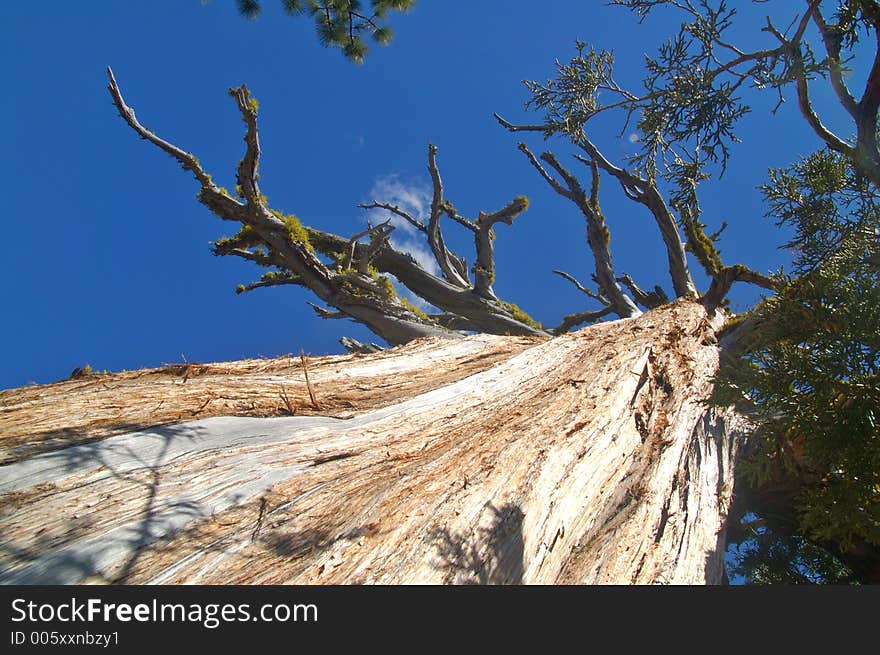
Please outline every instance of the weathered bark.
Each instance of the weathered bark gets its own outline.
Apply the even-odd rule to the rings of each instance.
[[[494,359],[492,367],[413,396],[397,395],[390,405],[337,417],[309,416],[267,419],[219,417],[122,434],[29,457],[0,468],[1,582],[64,583],[87,581],[155,583],[722,583],[724,523],[732,492],[733,465],[743,424],[732,412],[708,409],[705,404],[720,355],[714,333],[722,320],[694,302],[679,301],[635,318],[601,324],[517,350],[510,338],[486,336],[419,342],[381,353],[313,361],[310,370],[316,397],[323,403],[322,390],[349,388],[344,398],[358,398],[349,380],[371,380],[366,388],[379,388],[402,377],[426,384],[462,359]],[[300,371],[289,387],[304,398]],[[64,400],[56,394],[45,412]],[[29,411],[40,412],[38,396]]]
[[[465,329],[482,331],[490,334],[548,336],[546,331],[515,319],[506,308],[498,302],[481,297],[471,289],[458,287],[426,271],[409,255],[390,248],[382,248],[371,262],[380,272],[390,274],[416,295],[432,305],[467,322],[467,327],[450,329]],[[337,252],[347,241],[336,235],[313,228],[307,228],[310,241],[318,251],[327,254]],[[363,244],[356,244],[357,251],[363,248]]]

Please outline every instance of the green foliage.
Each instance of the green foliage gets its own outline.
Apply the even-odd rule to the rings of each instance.
[[[724,401],[747,395],[754,405],[759,449],[742,468],[753,488],[759,489],[783,479],[794,481],[798,490],[794,504],[802,536],[835,543],[845,552],[857,542],[880,547],[880,304],[880,269],[871,260],[877,251],[880,220],[875,189],[859,176],[851,162],[833,152],[820,151],[785,169],[771,171],[771,183],[763,188],[773,217],[796,234],[788,245],[795,253],[794,267],[799,276],[756,308],[751,319],[761,326],[761,338],[739,364],[726,366],[719,374],[718,398]]]
[[[857,584],[857,579],[840,560],[824,549],[801,536],[774,531],[759,518],[752,515],[745,518],[739,527],[746,535],[733,551],[729,575],[735,579],[743,578],[746,584]]]
[[[314,248],[310,241],[308,231],[294,214],[285,215],[278,211],[270,209],[270,212],[283,222],[287,228],[289,236],[292,242],[301,244],[306,247],[309,251],[314,252]]]
[[[231,248],[249,248],[264,245],[262,240],[253,228],[247,225],[243,225],[238,233],[230,237],[226,237],[219,239],[214,243],[215,251]]]
[[[323,46],[339,48],[352,63],[362,64],[369,49],[365,37],[370,38],[380,45],[387,45],[393,40],[393,32],[390,26],[385,23],[389,13],[407,11],[415,6],[415,0],[370,0],[370,12],[365,9],[361,0],[282,0],[281,4],[286,13],[292,16],[306,15],[314,21],[319,41]],[[237,0],[238,11],[248,19],[255,19],[261,14],[262,8],[260,0]]]
[[[624,89],[614,78],[614,54],[576,40],[574,56],[566,63],[556,63],[556,76],[546,82],[524,81],[531,96],[526,106],[542,113],[547,136],[564,135],[576,143],[583,137],[585,125],[601,112],[621,111],[624,131],[634,118],[642,149],[628,159],[632,168],[653,179],[659,174],[672,183],[679,173],[675,164],[686,161],[699,172],[708,164],[719,164],[723,173],[731,153],[731,146],[739,141],[736,131],[737,124],[752,108],[741,96],[745,88],[774,91],[781,105],[784,93],[802,73],[809,77],[826,76],[832,68],[845,68],[845,63],[859,37],[859,29],[872,25],[863,4],[855,0],[840,3],[838,18],[851,12],[852,18],[845,18],[839,30],[844,48],[839,62],[815,56],[808,43],[800,42],[796,48],[782,45],[769,30],[765,50],[748,51],[734,48],[731,33],[737,11],[728,1],[683,3],[677,0],[612,0],[611,4],[629,9],[644,21],[657,7],[674,8],[684,17],[677,32],[662,44],[655,55],[646,57],[647,73],[638,89]],[[782,32],[798,14],[795,10],[783,18]]]
[[[521,213],[525,211],[529,208],[530,204],[529,198],[524,195],[517,195],[513,200],[511,204],[515,206],[517,213]]]
[[[373,277],[380,285],[389,297],[397,297],[397,293],[391,281],[388,277],[374,274]]]
[[[539,329],[543,329],[543,325],[535,320],[520,308],[516,304],[504,301],[499,301],[505,310],[515,319],[520,322]]]
[[[880,208],[878,190],[863,176],[859,174],[853,163],[843,156],[825,149],[812,154],[790,167],[783,169],[770,169],[770,182],[761,188],[769,204],[769,216],[775,218],[778,225],[793,228],[795,236],[786,246],[799,253],[795,262],[797,274],[805,275],[820,267],[830,267],[830,272],[855,272],[861,258],[869,258],[878,252],[877,228],[880,223]]]
[[[430,318],[425,312],[420,309],[407,299],[404,297],[398,297],[398,300],[402,306],[420,318],[424,320],[430,320]]]
[[[104,369],[99,371],[93,369],[88,362],[83,367],[79,367],[74,369],[68,379],[80,379],[88,377],[96,377],[105,376],[109,374],[108,370]]]
[[[475,264],[470,271],[475,275],[483,275],[487,276],[490,285],[495,283],[496,278],[496,274],[494,269],[490,270]],[[494,233],[494,232],[490,233],[490,239]]]

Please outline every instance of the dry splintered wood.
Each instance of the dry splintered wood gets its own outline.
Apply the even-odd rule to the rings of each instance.
[[[547,340],[480,335],[456,340],[429,339],[374,355],[310,358],[307,371],[323,411],[304,416],[311,403],[299,361],[241,362],[238,376],[209,369],[186,380],[157,370],[116,379],[119,417],[100,417],[106,433],[96,432],[93,412],[102,406],[96,380],[17,390],[0,395],[3,441],[11,428],[17,445],[7,448],[12,463],[0,467],[0,583],[322,584],[396,583],[718,583],[723,577],[724,514],[732,493],[732,463],[744,426],[739,416],[704,404],[720,357],[713,331],[724,321],[693,302],[678,301],[639,317],[600,324],[576,333]],[[217,415],[188,422],[172,422],[208,399],[207,392],[246,395],[236,381],[260,392],[268,418]],[[40,452],[39,441],[27,436],[25,411],[44,434],[56,434],[72,423],[81,434],[72,445]],[[146,407],[162,398],[174,407],[161,426],[118,433],[119,426],[155,420]],[[298,414],[290,417],[278,392],[283,381]],[[195,384],[213,376],[211,384],[193,391]]]
[[[538,342],[540,338],[479,335],[456,345],[443,338],[428,338],[368,357],[358,354],[308,358],[309,391],[304,372],[305,356],[205,364],[193,363],[88,377],[43,385],[0,391],[0,465],[37,454],[143,428],[216,416],[257,416],[262,417],[316,414],[316,395],[321,394],[321,415],[344,416],[381,407],[476,373]],[[424,370],[426,362],[432,362],[431,370]]]

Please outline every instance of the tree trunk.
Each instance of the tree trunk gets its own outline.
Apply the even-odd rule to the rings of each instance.
[[[284,370],[267,365],[194,392],[198,376],[116,377],[0,393],[0,421],[15,427],[27,413],[35,420],[89,398],[94,408],[110,390],[127,398],[115,423],[98,431],[85,415],[68,434],[80,444],[62,447],[63,428],[43,431],[49,452],[27,455],[42,446],[22,440],[25,455],[0,469],[0,526],[6,543],[0,547],[0,583],[74,583],[79,582],[271,584],[325,583],[723,583],[724,524],[733,488],[733,465],[744,424],[733,412],[705,407],[720,356],[714,332],[724,320],[695,303],[679,301],[635,318],[606,323],[552,339],[490,336],[422,340],[378,354],[320,358],[309,364],[309,386],[289,359]],[[315,415],[266,418],[221,416],[105,436],[151,422],[142,407],[162,377],[162,400],[181,412],[201,400],[208,407],[229,394],[261,399],[268,388],[289,413]]]

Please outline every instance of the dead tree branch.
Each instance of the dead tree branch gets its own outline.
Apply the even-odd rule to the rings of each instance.
[[[610,248],[610,233],[606,225],[598,200],[598,178],[594,174],[589,197],[578,179],[565,168],[551,152],[543,152],[539,159],[547,164],[563,182],[560,182],[544,168],[525,143],[520,143],[518,147],[555,191],[575,204],[586,219],[587,241],[594,260],[595,276],[601,295],[607,299],[614,312],[623,318],[641,314],[632,299],[625,294],[615,279]]]
[[[669,302],[669,298],[659,285],[655,285],[653,292],[646,292],[640,288],[629,274],[625,273],[616,280],[625,285],[638,303],[650,310],[658,307]]]
[[[443,186],[436,160],[437,146],[429,143],[428,150],[428,169],[431,177],[433,188],[433,193],[427,230],[428,243],[437,262],[447,281],[456,286],[463,288],[470,287],[464,260],[449,251],[445,245],[440,225],[440,220],[444,210],[444,203]]]
[[[237,170],[238,184],[244,203],[237,201],[212,182],[211,177],[201,166],[196,157],[159,137],[139,124],[133,109],[126,104],[112,71],[108,68],[109,90],[120,115],[135,132],[173,157],[187,170],[192,171],[200,185],[199,200],[222,219],[240,222],[243,227],[238,241],[214,247],[217,254],[234,254],[262,265],[269,263],[281,267],[290,282],[306,287],[320,299],[350,318],[362,323],[391,344],[399,344],[424,336],[457,336],[414,312],[365,274],[348,271],[340,275],[329,270],[315,254],[306,229],[292,216],[285,216],[269,208],[258,184],[258,166],[261,152],[257,124],[257,104],[245,86],[229,90],[246,126],[245,138],[246,150]],[[243,232],[247,232],[247,245],[263,247],[268,254],[264,257],[244,246]]]
[[[498,221],[510,226],[517,216],[528,208],[529,202],[525,196],[518,196],[502,209],[490,214],[480,212],[476,221],[472,221],[460,215],[452,204],[445,201],[442,208],[444,213],[474,234],[475,242],[476,260],[472,271],[474,275],[474,293],[489,300],[498,300],[492,287],[495,280],[494,231],[494,226]]]

